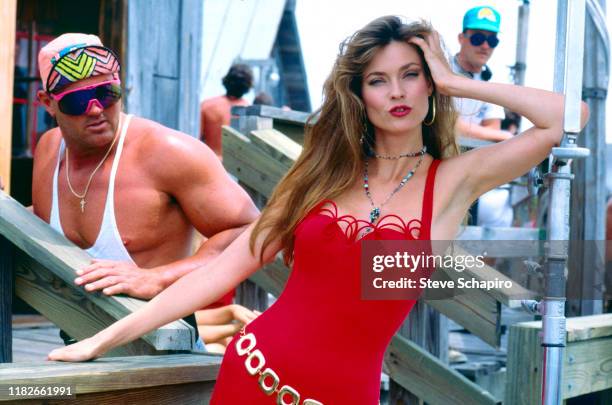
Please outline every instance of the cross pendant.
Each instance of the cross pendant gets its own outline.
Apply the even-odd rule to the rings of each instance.
[[[82,214],[83,213],[85,208],[86,203],[85,199],[81,199],[80,204]]]

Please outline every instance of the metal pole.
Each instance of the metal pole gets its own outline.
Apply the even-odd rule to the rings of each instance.
[[[524,85],[525,81],[526,59],[528,40],[529,16],[529,0],[523,0],[523,4],[519,6],[517,30],[516,62],[512,69],[513,71],[513,80],[516,85]]]
[[[550,242],[546,253],[545,276],[545,295],[539,308],[542,314],[542,344],[543,350],[542,405],[559,405],[562,401],[563,354],[566,341],[565,296],[566,269],[569,234],[570,183],[573,177],[570,168],[570,159],[588,157],[588,149],[576,147],[576,137],[580,131],[581,100],[583,64],[575,61],[583,61],[584,47],[585,0],[558,0],[557,25],[557,41],[555,71],[555,91],[563,90],[565,94],[564,117],[564,133],[561,146],[553,149],[553,169],[547,176],[550,182],[550,200],[548,218],[548,238]]]

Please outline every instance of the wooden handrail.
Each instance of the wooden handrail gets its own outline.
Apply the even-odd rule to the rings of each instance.
[[[135,311],[144,305],[144,301],[124,296],[106,296],[100,293],[88,293],[81,287],[74,284],[77,269],[82,268],[91,262],[92,257],[30,212],[8,195],[0,191],[0,234],[10,241],[17,249],[14,261],[16,293],[24,300],[76,339],[83,339]],[[132,343],[117,349],[110,355],[143,354],[153,354],[160,351],[175,350],[193,350],[196,331],[185,322],[181,320],[169,324]]]

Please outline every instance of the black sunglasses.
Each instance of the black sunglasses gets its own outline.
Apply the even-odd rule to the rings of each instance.
[[[495,48],[499,43],[499,39],[496,34],[486,35],[480,32],[476,32],[468,37],[472,46],[480,46],[486,41],[491,48]]]

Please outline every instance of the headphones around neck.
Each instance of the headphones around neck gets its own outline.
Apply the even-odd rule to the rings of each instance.
[[[492,77],[492,72],[490,68],[486,64],[481,72],[481,79],[484,81],[489,81]],[[468,77],[472,78],[474,77],[474,73],[466,71],[462,68],[457,59],[457,55],[454,56],[455,65],[460,69],[460,73]]]

